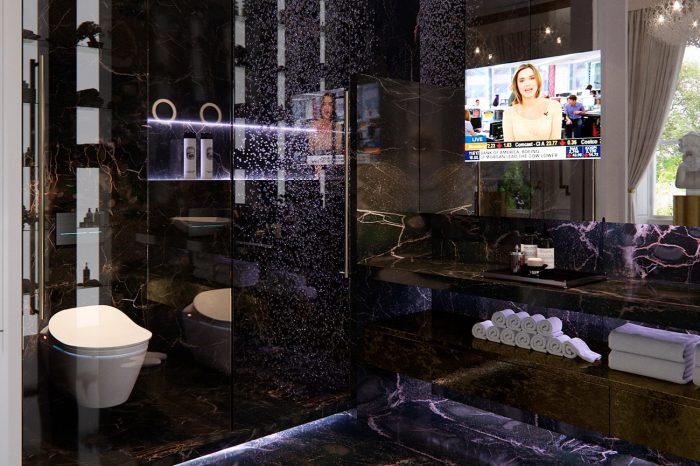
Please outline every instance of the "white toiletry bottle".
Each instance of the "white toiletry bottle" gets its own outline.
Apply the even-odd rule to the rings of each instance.
[[[538,243],[537,238],[532,227],[525,227],[525,233],[521,239],[520,250],[524,256],[524,262],[529,258],[539,257],[537,252],[538,248]]]
[[[200,140],[200,179],[213,179],[213,139],[211,133],[202,133]]]
[[[547,269],[553,269],[555,266],[555,252],[553,239],[549,236],[546,230],[545,230],[540,238],[537,248],[537,256],[547,265]]]
[[[192,132],[185,132],[183,136],[183,179],[196,179],[196,135]]]

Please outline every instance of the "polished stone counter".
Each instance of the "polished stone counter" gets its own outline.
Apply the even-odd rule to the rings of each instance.
[[[693,439],[700,438],[700,390],[692,384],[680,385],[607,369],[607,346],[600,342],[588,342],[592,348],[604,354],[602,362],[591,364],[579,359],[572,360],[472,338],[470,330],[476,319],[454,314],[428,311],[370,323],[364,330],[362,362],[384,369],[408,375],[454,392],[500,403],[571,424],[592,431],[660,449],[700,461],[700,446]]]
[[[459,292],[477,296],[524,303],[539,306],[556,308],[589,314],[642,322],[669,327],[700,331],[700,285],[639,280],[611,280],[565,289],[549,286],[514,282],[483,277],[485,264],[469,264],[435,260],[428,258],[400,258],[389,256],[377,256],[359,263],[359,267],[375,279],[393,283]]]

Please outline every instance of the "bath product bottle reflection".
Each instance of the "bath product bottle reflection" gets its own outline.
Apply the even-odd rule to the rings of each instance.
[[[511,252],[510,257],[510,265],[512,274],[517,274],[521,272],[521,269],[525,262],[525,258],[524,254],[520,250],[520,245],[515,245],[515,251]]]
[[[538,257],[537,252],[538,244],[537,240],[537,236],[534,232],[533,227],[525,227],[525,233],[522,237],[521,241],[520,248],[526,259],[534,257]]]
[[[555,266],[555,252],[553,239],[549,235],[547,231],[545,230],[540,238],[537,248],[537,257],[543,260],[544,264],[546,264],[548,269],[553,269]]]
[[[196,135],[192,132],[185,132],[183,136],[183,179],[196,179]]]
[[[91,274],[87,261],[83,270],[83,284],[88,284],[86,283],[90,280],[90,276]]]
[[[212,134],[208,133],[202,133],[200,141],[200,179],[213,179],[213,143]]]

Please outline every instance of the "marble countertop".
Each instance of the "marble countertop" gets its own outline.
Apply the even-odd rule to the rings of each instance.
[[[565,289],[556,287],[488,278],[482,277],[487,265],[439,261],[428,258],[400,258],[388,256],[378,256],[359,263],[360,269],[365,269],[372,278],[389,282],[465,293],[485,297],[507,300],[592,314],[691,330],[700,331],[700,286],[666,282],[609,279],[605,281]]]

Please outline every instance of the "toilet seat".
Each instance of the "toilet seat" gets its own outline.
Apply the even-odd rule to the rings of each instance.
[[[52,316],[49,321],[48,328],[51,336],[62,344],[70,347],[99,350],[105,350],[128,347],[142,344],[148,342],[152,336],[151,332],[135,323],[123,312],[113,307],[106,305],[94,305],[63,310]]]
[[[216,321],[230,323],[232,318],[231,293],[231,288],[223,288],[202,292],[195,296],[193,303],[195,310],[200,314],[208,318]]]

